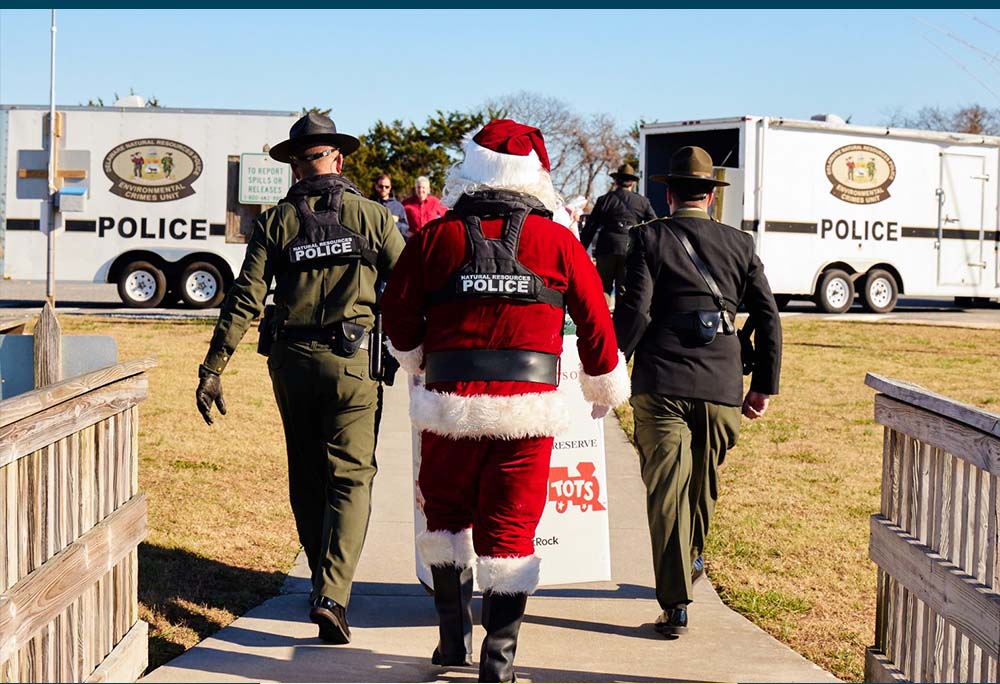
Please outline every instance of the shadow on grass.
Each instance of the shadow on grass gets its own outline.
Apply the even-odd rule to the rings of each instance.
[[[191,631],[197,643],[227,625],[229,620],[240,616],[267,599],[279,594],[286,575],[281,572],[265,572],[229,565],[177,548],[169,548],[143,543],[138,547],[139,577],[138,598],[141,604],[158,617],[159,624],[151,625],[149,641],[149,670],[156,668],[193,646]]]

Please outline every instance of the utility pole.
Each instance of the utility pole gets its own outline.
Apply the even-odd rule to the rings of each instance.
[[[57,162],[57,127],[55,97],[55,81],[56,69],[55,65],[56,43],[56,9],[51,9],[51,54],[50,87],[49,138],[48,186],[49,194],[49,211],[47,225],[47,276],[46,299],[51,306],[55,306],[55,240],[57,188],[56,166]]]

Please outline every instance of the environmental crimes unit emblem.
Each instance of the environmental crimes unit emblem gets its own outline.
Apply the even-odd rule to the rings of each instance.
[[[176,200],[192,195],[195,191],[192,185],[200,176],[203,170],[202,160],[198,153],[186,145],[170,140],[154,138],[127,141],[109,151],[103,160],[103,171],[112,182],[111,192],[130,200],[145,202],[163,202]]]
[[[883,150],[867,144],[851,144],[836,149],[827,159],[825,165],[826,176],[833,186],[830,193],[845,202],[865,205],[878,203],[890,197],[888,189],[895,179],[896,169],[893,159]]]

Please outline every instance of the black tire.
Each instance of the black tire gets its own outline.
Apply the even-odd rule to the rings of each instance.
[[[184,268],[179,277],[175,289],[185,304],[194,309],[201,309],[218,307],[224,297],[224,281],[220,270],[212,264],[204,261],[195,261]]]
[[[893,310],[898,300],[899,286],[894,276],[886,270],[880,269],[873,269],[865,275],[861,292],[862,304],[865,310],[874,313],[887,313]]]
[[[124,268],[117,281],[117,287],[120,298],[127,306],[137,308],[153,308],[159,305],[165,297],[167,290],[166,278],[162,270],[148,261],[138,260],[130,263]]]
[[[828,313],[843,313],[850,309],[853,303],[855,295],[854,287],[849,274],[841,269],[831,269],[823,273],[815,294],[815,300],[820,309]]]
[[[774,297],[775,302],[779,311],[784,311],[790,302],[791,300],[791,295],[783,294],[775,294]]]

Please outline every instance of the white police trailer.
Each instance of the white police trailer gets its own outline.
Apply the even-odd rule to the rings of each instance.
[[[752,233],[772,287],[782,305],[792,298],[813,298],[822,309],[835,314],[849,309],[858,293],[863,307],[874,312],[892,311],[899,295],[995,299],[1000,297],[1000,258],[998,254],[998,190],[1000,137],[849,125],[836,117],[822,116],[808,121],[752,116],[734,118],[647,124],[640,128],[641,191],[648,196],[659,216],[667,215],[664,185],[647,180],[652,175],[666,173],[671,154],[682,146],[697,145],[709,151],[716,165],[716,174],[732,184],[718,192],[712,215],[720,221]]]
[[[262,206],[281,196],[290,182],[290,170],[263,155],[264,146],[285,139],[298,114],[285,112],[129,107],[58,107],[57,138],[60,210],[55,221],[55,275],[58,280],[116,283],[122,300],[129,306],[148,308],[179,299],[194,309],[217,306],[240,268],[250,227]],[[4,279],[45,280],[47,260],[48,144],[48,113],[46,107],[0,105],[0,274]]]

